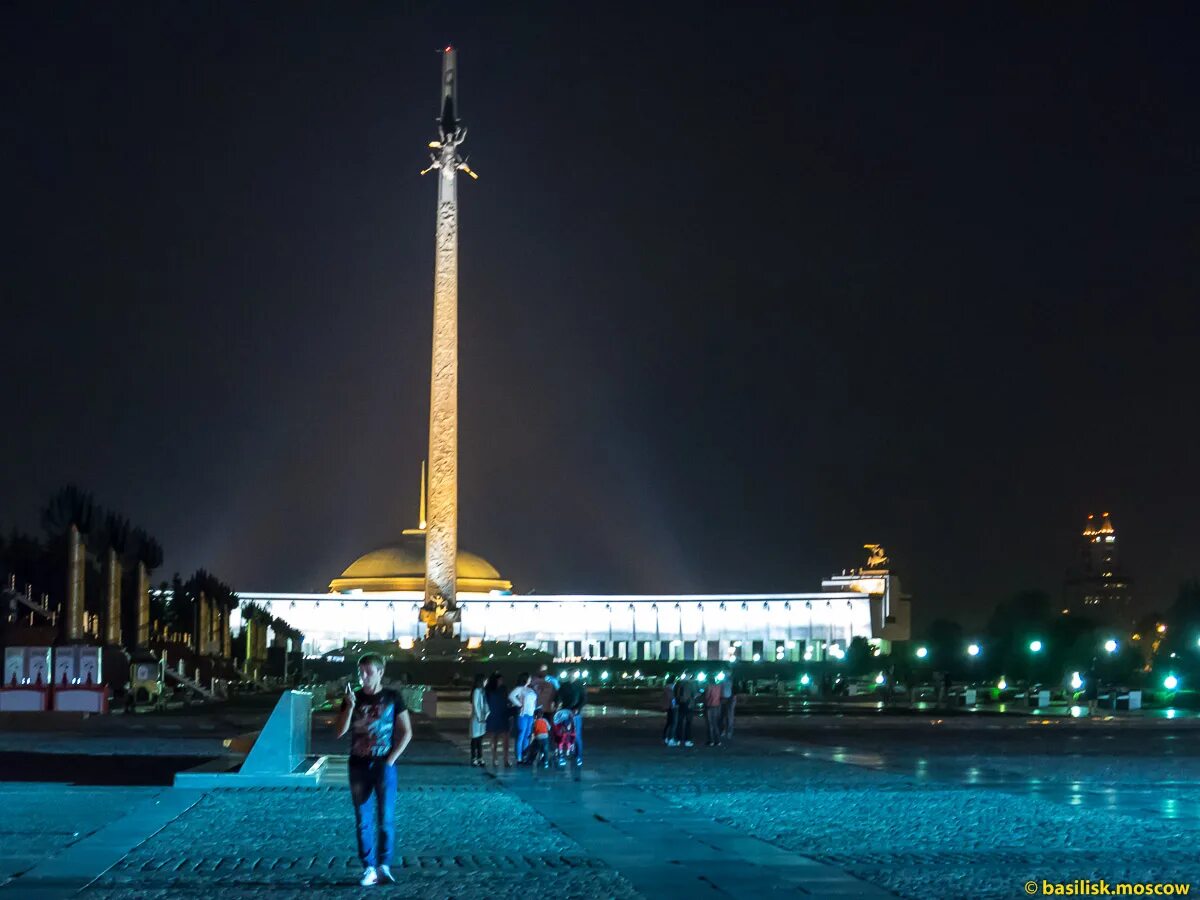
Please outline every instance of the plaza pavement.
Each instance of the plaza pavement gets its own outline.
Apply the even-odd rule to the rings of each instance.
[[[345,787],[213,791],[194,795],[174,789],[2,784],[0,802],[29,818],[30,831],[5,825],[10,855],[1,855],[0,898],[31,900],[74,895],[105,900],[394,896],[484,898],[534,895],[562,897],[1018,897],[1029,879],[1200,882],[1200,865],[1192,851],[1200,834],[1200,730],[1191,722],[984,720],[971,717],[744,717],[728,746],[671,749],[661,745],[659,715],[616,708],[585,723],[587,763],[581,770],[479,772],[466,766],[465,727],[454,704],[443,704],[444,719],[418,722],[417,738],[401,766],[395,887],[358,888],[351,813]],[[84,811],[68,835],[62,814],[68,807]],[[38,841],[57,850],[37,861]]]

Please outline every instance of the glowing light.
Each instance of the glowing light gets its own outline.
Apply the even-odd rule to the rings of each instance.
[[[634,674],[634,678],[636,679],[640,679],[643,677],[641,672],[639,668],[638,670],[635,670]]]
[[[400,649],[409,650],[413,649],[415,643],[413,637],[402,637],[398,639],[398,645]]]
[[[607,670],[603,670],[600,675],[600,679],[603,681],[607,681],[611,675]]]
[[[725,672],[718,672],[714,679],[718,683],[722,682],[725,678]]]
[[[698,681],[703,682],[707,680],[707,676],[706,672],[702,671],[696,675]]]
[[[472,650],[479,649],[482,644],[482,637],[468,637],[467,649]]]
[[[997,688],[1001,691],[1007,690],[1007,683],[1006,679],[1002,676],[997,684]]]
[[[876,675],[874,680],[877,685],[883,684],[885,679],[882,672]]]
[[[1034,640],[1030,642],[1029,647],[1030,652],[1036,653],[1040,652],[1043,648],[1043,643],[1039,640]]]
[[[1118,644],[1114,639],[1108,639],[1104,644],[1104,649],[1109,653],[1113,653],[1117,650]]]
[[[980,655],[981,650],[980,645],[973,643],[967,646],[967,654],[972,657]]]
[[[801,686],[808,686],[811,682],[811,677],[806,673],[801,676],[800,681]]]
[[[560,680],[567,680],[569,676],[568,671],[564,670],[560,672],[558,676]]]
[[[575,670],[572,677],[577,680],[580,676],[580,672],[579,670]]]
[[[760,662],[761,660],[761,654],[756,652],[753,656],[753,661],[756,662]]]
[[[928,655],[928,648],[923,646],[917,648],[915,654],[918,658],[925,659]]]
[[[1070,685],[1073,690],[1077,690],[1081,689],[1083,685],[1083,681],[1078,671],[1074,671],[1071,676]]]
[[[590,670],[583,670],[582,675],[582,679],[586,681],[586,680],[590,680]]]
[[[1161,634],[1166,632],[1168,625],[1160,623],[1156,627],[1157,632]]]
[[[1170,691],[1176,690],[1179,682],[1177,677],[1173,674],[1169,674],[1164,678],[1163,683],[1164,688]]]

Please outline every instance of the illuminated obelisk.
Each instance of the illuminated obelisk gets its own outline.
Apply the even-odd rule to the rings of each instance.
[[[456,192],[457,175],[460,170],[475,177],[458,151],[467,133],[456,116],[456,51],[448,45],[442,53],[442,81],[439,123],[440,141],[430,142],[432,164],[428,170],[438,172],[438,205],[437,210],[427,500],[425,603],[422,617],[430,637],[451,637],[458,617],[456,596],[457,518],[457,392],[458,358],[457,335],[458,214]]]

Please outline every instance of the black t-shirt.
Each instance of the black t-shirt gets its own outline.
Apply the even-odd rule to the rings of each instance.
[[[351,756],[371,758],[386,757],[392,750],[396,718],[407,709],[402,695],[393,689],[385,688],[374,694],[367,694],[361,689],[355,693],[355,706],[350,720]],[[343,710],[347,703],[343,699]]]
[[[586,689],[582,683],[574,681],[565,681],[559,690],[558,699],[561,707],[577,712],[586,704]]]

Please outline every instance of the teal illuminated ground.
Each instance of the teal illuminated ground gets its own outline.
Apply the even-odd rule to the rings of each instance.
[[[340,783],[316,790],[225,790],[192,796],[168,788],[71,785],[71,772],[58,772],[56,785],[0,783],[5,816],[0,898],[62,897],[83,886],[83,898],[278,898],[371,896],[494,898],[517,897],[1019,897],[1027,881],[1200,882],[1200,866],[1191,850],[1200,838],[1200,728],[1192,720],[1128,719],[1100,721],[918,716],[742,717],[726,747],[663,747],[659,714],[620,708],[586,722],[587,764],[580,770],[482,772],[468,767],[460,705],[445,701],[437,722],[420,721],[418,739],[402,764],[395,888],[359,889],[348,798]],[[176,731],[147,732],[140,745],[184,755],[214,746],[233,723],[213,725],[181,718]],[[111,723],[109,736],[58,734],[45,743],[78,750],[95,740],[118,771],[131,745]],[[13,733],[5,733],[0,748],[12,750]]]

